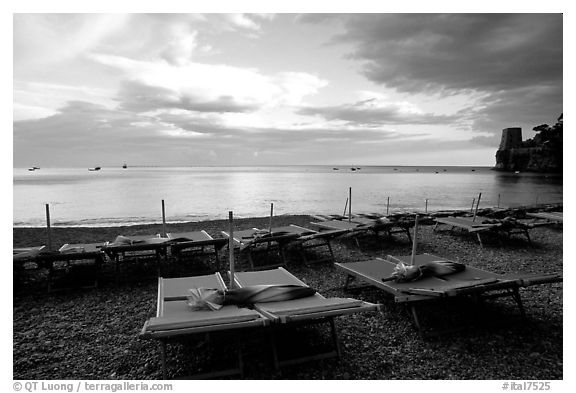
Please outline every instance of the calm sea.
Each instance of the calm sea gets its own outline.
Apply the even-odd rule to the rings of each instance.
[[[470,209],[474,198],[482,193],[480,207],[513,206],[537,203],[562,203],[563,184],[561,176],[524,173],[504,173],[493,171],[486,167],[419,167],[365,166],[352,168],[348,166],[279,166],[275,167],[202,167],[156,168],[130,167],[126,169],[105,167],[98,171],[89,171],[85,168],[43,168],[35,171],[19,168],[13,169],[13,226],[46,226],[45,204],[49,204],[52,226],[107,226],[150,223],[160,223],[162,219],[161,200],[165,201],[167,222],[197,221],[227,218],[231,209],[237,217],[269,216],[270,204],[274,203],[274,214],[342,214],[346,205],[350,186],[352,190],[352,211],[358,213],[410,210],[429,211],[452,209]]]

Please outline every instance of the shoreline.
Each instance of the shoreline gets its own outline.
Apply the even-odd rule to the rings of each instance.
[[[163,223],[138,223],[122,225],[100,226],[65,226],[51,225],[51,235],[53,241],[65,243],[86,243],[112,241],[118,235],[154,235],[161,232],[163,227]],[[166,222],[167,232],[183,232],[200,230],[204,229],[214,237],[220,237],[220,231],[227,230],[229,223],[228,219],[210,219],[200,221]],[[13,227],[13,247],[35,246],[47,240],[46,226],[30,227],[19,227]],[[503,214],[509,213],[516,215],[532,211],[563,208],[563,203],[556,203],[552,204],[537,204],[506,208],[482,208],[478,210],[478,214],[489,214],[499,211]],[[313,216],[305,214],[282,214],[273,216],[273,225],[281,226],[293,223],[301,226],[310,227],[310,222],[314,220]],[[234,218],[234,222],[237,229],[245,229],[253,227],[265,228],[269,226],[270,216],[263,216],[259,217],[242,217]],[[457,214],[470,213],[470,210],[442,210],[426,212],[397,212],[389,215],[400,214],[413,215],[417,213],[430,219],[421,221],[422,225],[430,224],[434,217],[442,217]]]

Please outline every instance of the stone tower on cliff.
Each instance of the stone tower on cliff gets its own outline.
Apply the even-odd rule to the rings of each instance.
[[[506,128],[502,130],[502,135],[499,150],[506,150],[520,147],[522,144],[522,129],[518,127],[511,128]]]

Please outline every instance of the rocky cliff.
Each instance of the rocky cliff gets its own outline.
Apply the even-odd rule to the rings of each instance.
[[[496,165],[494,169],[505,171],[521,171],[562,173],[563,167],[563,132],[562,114],[554,126],[549,126],[544,124],[534,128],[537,134],[534,138],[525,141],[521,141],[521,131],[517,128],[503,129],[502,142],[499,149],[496,153]]]

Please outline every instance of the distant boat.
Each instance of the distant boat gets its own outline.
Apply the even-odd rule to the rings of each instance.
[[[93,168],[88,168],[89,171],[97,171],[101,170],[101,167],[98,166]]]
[[[334,170],[339,170],[339,168],[333,167],[335,168],[331,168]]]
[[[127,169],[127,164],[123,164],[122,168],[125,169]]]
[[[356,168],[350,168],[351,171],[356,171]]]
[[[39,167],[34,166],[30,168],[28,168],[28,171],[33,171],[38,170],[41,168]]]

